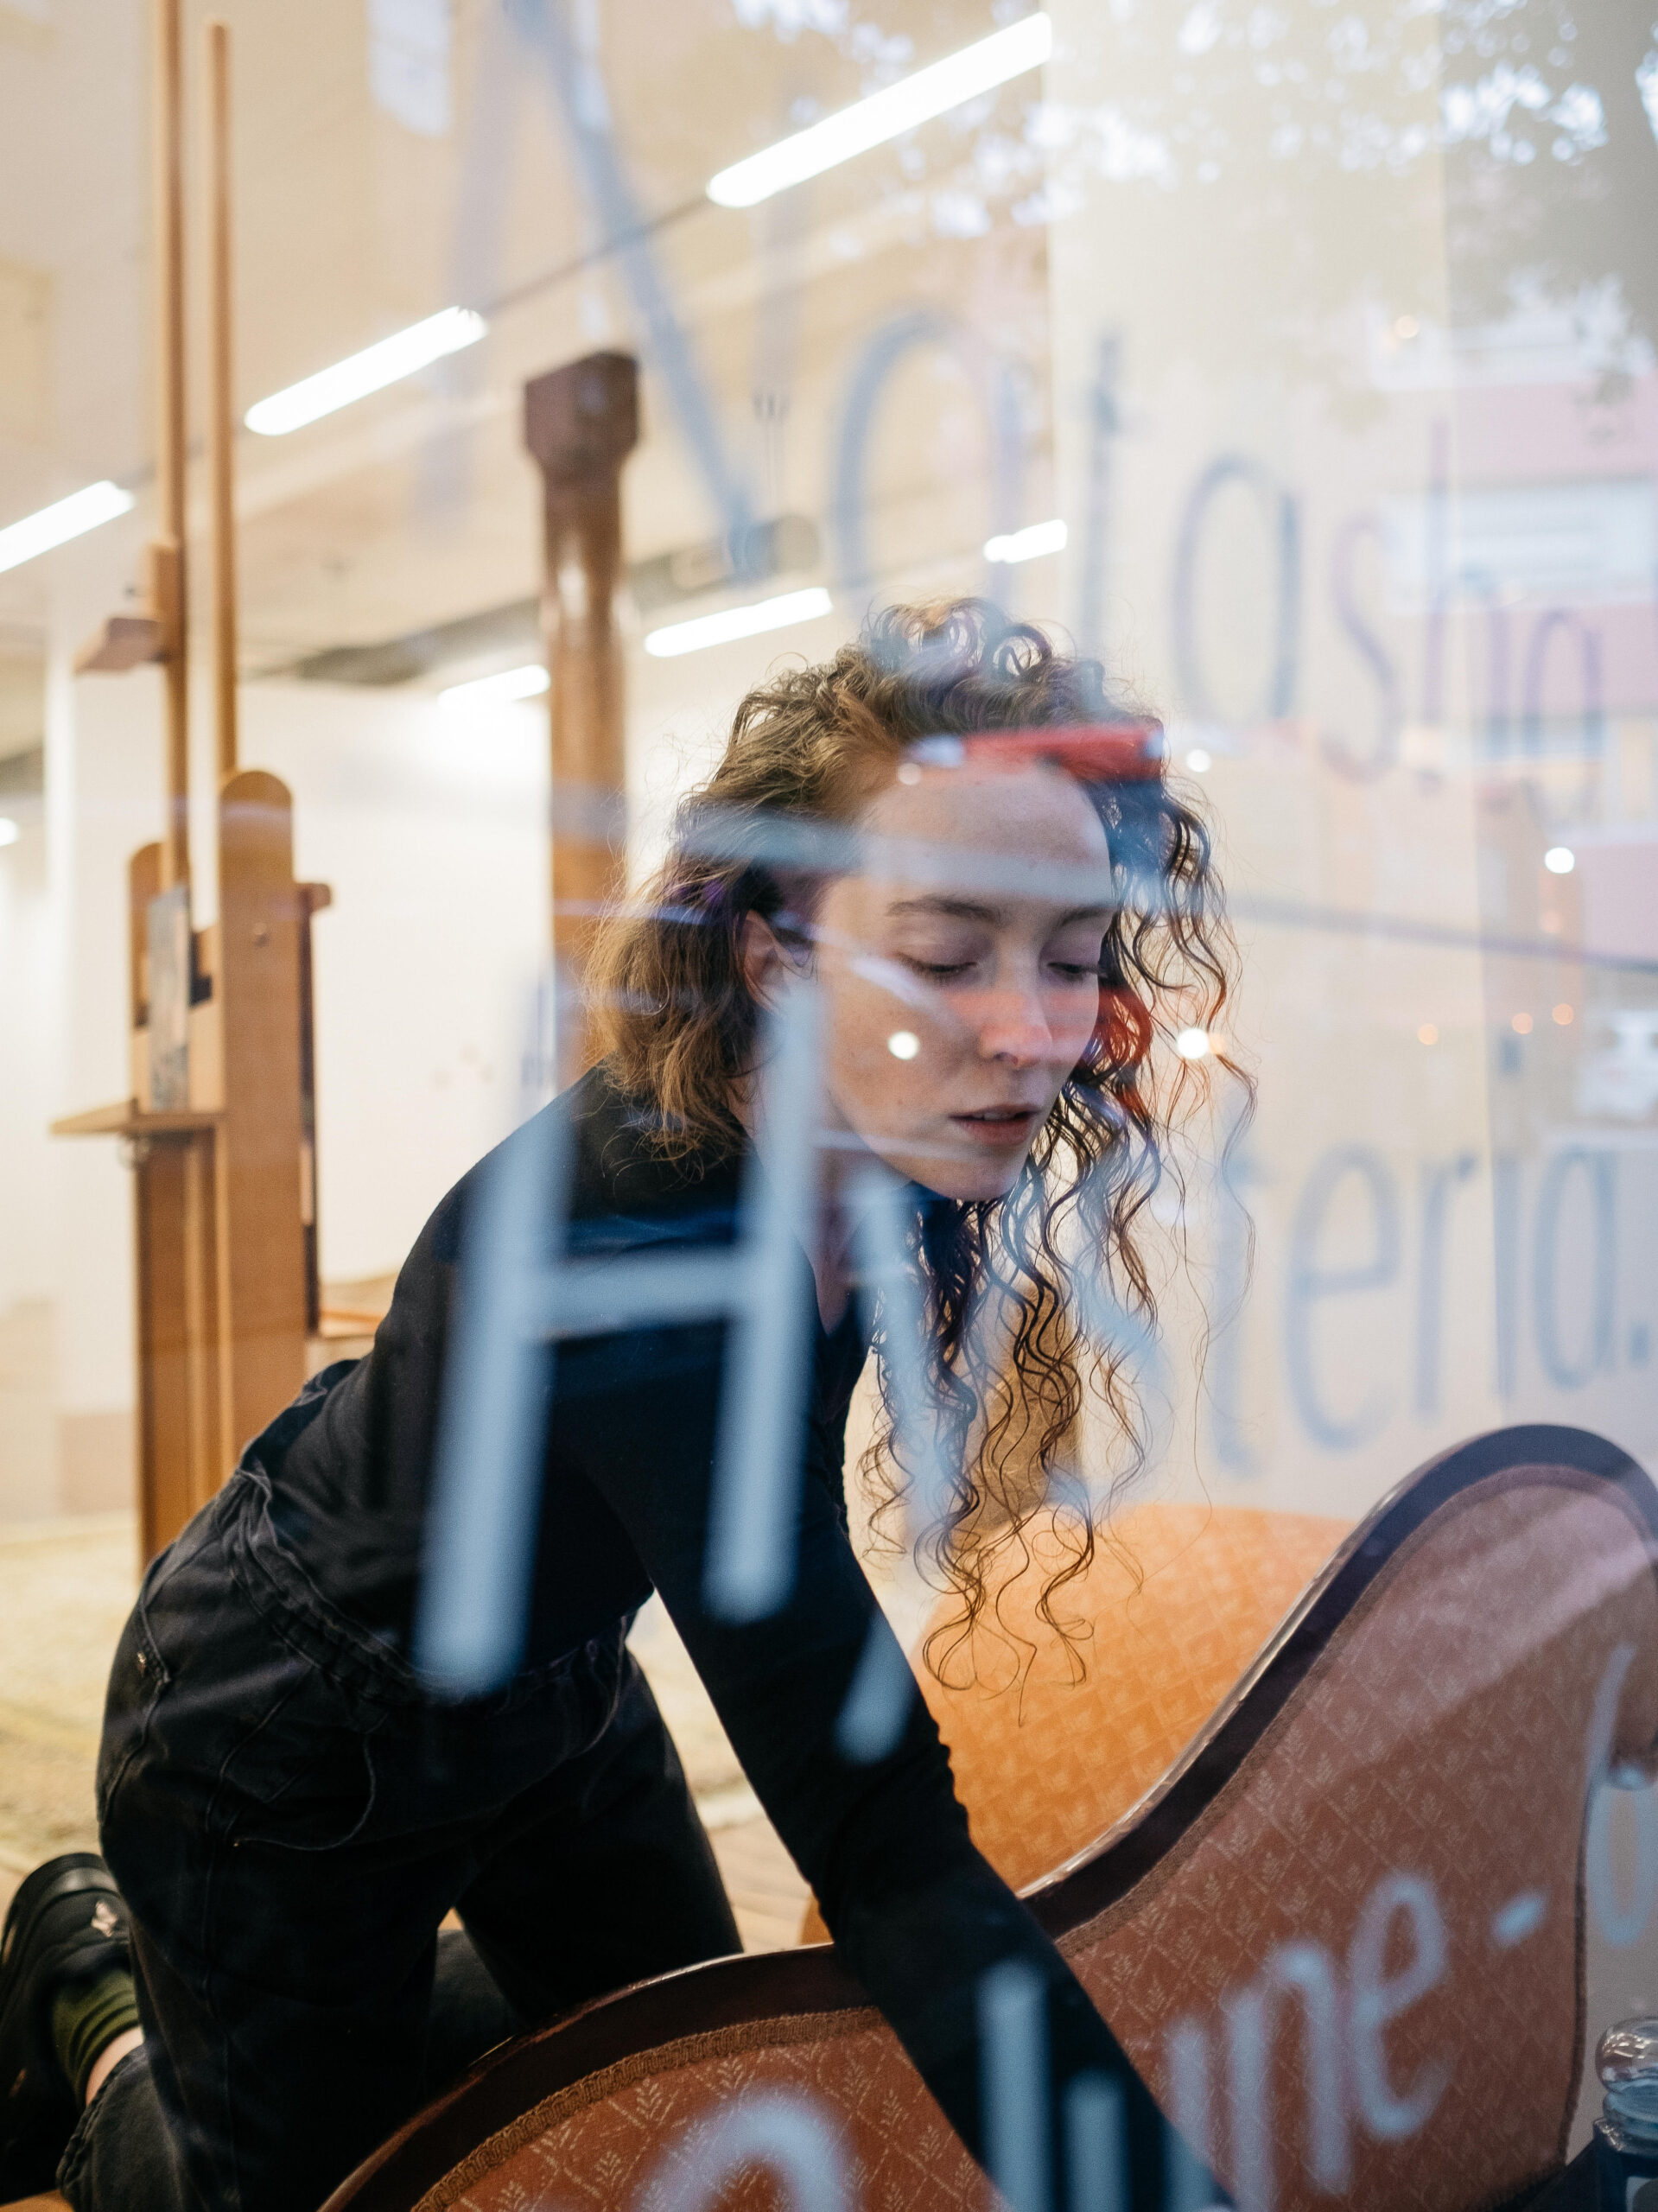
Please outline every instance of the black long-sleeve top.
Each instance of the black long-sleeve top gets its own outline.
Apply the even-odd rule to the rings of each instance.
[[[1091,2069],[1123,2082],[1135,2144],[1135,2202],[1160,2201],[1156,2124],[1117,2044],[1045,1936],[973,1846],[935,1722],[918,1695],[897,1747],[871,1764],[852,1763],[835,1746],[835,1724],[878,1607],[848,1541],[841,1479],[846,1415],[867,1345],[851,1314],[832,1334],[816,1325],[794,1586],[781,1611],[741,1625],[713,1616],[704,1603],[704,1560],[727,1325],[703,1321],[561,1342],[554,1367],[524,1665],[537,1666],[575,1648],[660,1591],[759,1800],[820,1903],[842,1957],[881,2009],[969,2149],[983,2158],[977,1998],[981,1976],[1001,1961],[1024,1962],[1045,1987],[1055,2134],[1064,2083]],[[277,1527],[330,1601],[402,1649],[412,1635],[457,1262],[485,1161],[442,1199],[407,1261],[370,1356],[344,1374],[276,1471]],[[721,1245],[734,1236],[741,1162],[727,1158],[668,1162],[649,1144],[647,1113],[596,1069],[545,1110],[568,1118],[575,1163],[568,1243],[573,1255]],[[817,1311],[810,1265],[801,1252],[798,1293]]]

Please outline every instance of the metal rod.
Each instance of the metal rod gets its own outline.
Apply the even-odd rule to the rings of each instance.
[[[220,784],[238,770],[238,613],[234,503],[233,319],[231,152],[230,32],[225,22],[211,18],[205,25],[207,106],[210,381],[208,437],[213,555],[212,612],[218,774]]]

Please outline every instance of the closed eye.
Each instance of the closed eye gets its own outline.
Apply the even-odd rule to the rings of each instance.
[[[903,963],[918,975],[933,981],[947,981],[969,973],[975,963],[970,961],[954,963],[931,963],[905,956]]]

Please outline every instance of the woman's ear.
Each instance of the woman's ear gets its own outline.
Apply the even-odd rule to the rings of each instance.
[[[745,986],[755,1004],[768,1009],[773,1005],[779,986],[795,970],[769,921],[752,910],[744,914],[740,929],[739,950]]]

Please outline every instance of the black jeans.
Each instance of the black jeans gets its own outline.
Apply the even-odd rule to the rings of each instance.
[[[143,2046],[119,2064],[79,2125],[59,2174],[74,2212],[313,2212],[335,2185],[434,2090],[505,2033],[609,1989],[741,1947],[711,1852],[651,1691],[624,1643],[626,1623],[492,1700],[448,1706],[432,1699],[398,1656],[327,1605],[272,1530],[270,1483],[253,1458],[151,1568],[118,1649],[97,1777],[102,1847],[130,1910]],[[467,1932],[437,1936],[452,1907]]]

